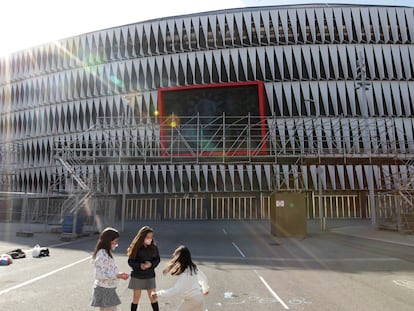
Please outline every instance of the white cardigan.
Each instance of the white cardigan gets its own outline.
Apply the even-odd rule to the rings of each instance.
[[[107,288],[116,288],[119,280],[116,275],[119,273],[118,267],[115,262],[114,258],[111,258],[108,254],[105,249],[100,249],[96,254],[96,256],[93,262],[95,266],[95,280],[94,285]]]
[[[201,294],[207,293],[209,290],[208,280],[205,274],[199,269],[191,275],[191,271],[188,267],[184,272],[177,276],[178,279],[173,287],[165,290],[160,290],[156,292],[159,297],[172,297],[178,295],[185,299],[193,297]]]

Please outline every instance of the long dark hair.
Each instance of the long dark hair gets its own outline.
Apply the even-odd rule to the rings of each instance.
[[[113,240],[114,240],[120,237],[118,230],[115,229],[111,227],[107,227],[102,231],[100,235],[94,251],[93,254],[93,258],[95,258],[97,253],[100,249],[105,249],[108,255],[112,258],[111,244]]]
[[[163,272],[165,274],[169,272],[173,275],[179,275],[185,271],[188,267],[190,270],[190,274],[197,273],[197,268],[196,264],[193,263],[189,249],[185,246],[181,244],[174,252],[173,257],[167,265]]]
[[[138,232],[137,234],[131,243],[127,250],[127,254],[129,258],[134,259],[135,259],[139,250],[143,247],[144,247],[144,241],[146,236],[150,233],[154,233],[154,231],[151,227],[147,226],[143,226]],[[153,255],[156,256],[156,249],[154,239],[152,239],[151,245],[147,246],[150,247],[153,252]]]

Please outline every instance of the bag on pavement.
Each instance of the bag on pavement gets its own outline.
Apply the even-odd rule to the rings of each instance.
[[[50,256],[50,252],[48,248],[43,248],[38,244],[36,245],[35,245],[32,252],[32,256],[36,258],[45,257]]]
[[[13,261],[11,256],[7,254],[4,254],[0,255],[0,265],[7,265],[12,264]]]
[[[6,253],[12,257],[12,259],[16,259],[25,258],[26,256],[25,252],[24,252],[20,249],[17,249],[13,250],[9,252]]]

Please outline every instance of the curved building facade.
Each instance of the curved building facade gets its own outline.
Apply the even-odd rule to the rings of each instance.
[[[270,207],[269,195],[275,191],[299,191],[308,193],[308,217],[319,217],[318,202],[322,199],[326,216],[335,218],[372,217],[373,195],[402,189],[411,190],[414,137],[414,9],[406,7],[343,5],[299,5],[234,9],[158,19],[89,33],[21,51],[0,60],[0,128],[3,192],[35,193],[37,200],[66,196],[78,189],[113,198],[122,218],[202,218],[267,218]]]

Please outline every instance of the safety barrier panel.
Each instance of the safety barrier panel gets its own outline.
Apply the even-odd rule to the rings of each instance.
[[[312,194],[312,203],[308,211],[308,218],[313,219],[320,218],[319,203],[320,198],[322,199],[323,217],[327,218],[338,219],[363,218],[365,213],[368,218],[370,209],[369,208],[363,209],[360,205],[359,198],[359,194],[339,195],[329,195],[329,194],[320,196],[316,194]],[[367,200],[367,204],[369,204],[369,200]]]
[[[132,199],[126,199],[126,207],[125,220],[156,220],[158,217],[158,211],[157,207],[158,203],[158,198],[136,198]]]

